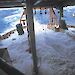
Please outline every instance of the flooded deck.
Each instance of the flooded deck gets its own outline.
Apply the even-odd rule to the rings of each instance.
[[[36,46],[38,61],[38,66],[40,75],[74,75],[75,73],[75,39],[73,38],[74,36],[73,37],[68,35],[66,31],[62,32],[56,32],[52,30],[46,28],[48,27],[46,25],[42,27],[43,26],[39,26],[38,23],[35,27],[35,34],[36,42]],[[26,74],[24,75],[32,75],[33,73],[33,64],[32,55],[28,52],[26,51],[29,47],[27,33],[26,29],[25,28],[24,33],[23,35],[18,35],[18,33],[16,32],[10,36],[11,37],[4,40],[3,39],[0,43],[5,46],[7,46],[7,47],[11,60],[13,66],[22,72]]]

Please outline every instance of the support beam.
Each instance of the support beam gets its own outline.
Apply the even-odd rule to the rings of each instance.
[[[53,14],[52,7],[50,7],[50,24],[53,25]]]
[[[36,5],[42,2],[42,0],[38,0],[33,4]]]
[[[62,29],[67,29],[68,31],[67,25],[66,27],[66,23],[64,19],[63,12],[63,7],[60,7],[60,21],[59,19],[60,23],[59,21],[59,27]]]
[[[63,7],[60,7],[60,20],[63,19],[64,15],[63,17]]]
[[[35,32],[34,27],[33,16],[33,12],[32,8],[33,10],[32,5],[30,2],[30,0],[26,0],[26,4],[27,16],[27,25],[29,33],[29,43],[32,54],[33,62],[33,68],[36,75],[38,73],[37,62],[36,50],[35,39]]]
[[[22,3],[21,2],[11,1],[1,1],[0,4],[0,8],[5,8],[18,7],[23,7]]]
[[[53,11],[53,7],[50,7],[50,24],[53,25],[57,25],[58,24],[57,19],[57,17],[54,10]]]

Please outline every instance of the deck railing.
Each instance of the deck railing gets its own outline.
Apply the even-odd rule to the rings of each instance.
[[[5,62],[5,59],[4,61],[1,57],[0,60],[0,69],[4,71],[7,75],[26,75],[24,74],[9,64]]]

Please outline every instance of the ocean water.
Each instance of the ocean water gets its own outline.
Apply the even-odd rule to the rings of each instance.
[[[21,11],[22,13],[22,8],[8,8],[6,9],[5,7],[4,9],[0,9],[0,34],[6,32],[4,31],[9,30],[15,27],[16,26],[16,22],[19,20],[21,13],[22,15]]]
[[[16,24],[18,24],[22,13],[23,12],[23,8],[8,8],[10,9],[6,8],[8,9],[0,9],[0,34],[4,32],[8,29],[10,29],[16,27]],[[75,25],[75,17],[73,17],[73,13],[75,13],[75,6],[70,6],[72,7],[68,7],[64,8],[64,18],[66,22],[66,24],[71,25]],[[42,14],[40,14],[40,10],[36,10],[36,14],[34,16],[35,20],[36,20],[41,24],[46,24],[50,23],[50,18],[49,13],[50,15],[49,10],[48,8],[47,11],[46,9],[47,14],[45,14],[45,10],[41,10]],[[55,12],[58,18],[58,22],[59,20],[59,15],[58,10],[55,10]],[[35,10],[32,11],[35,12]]]

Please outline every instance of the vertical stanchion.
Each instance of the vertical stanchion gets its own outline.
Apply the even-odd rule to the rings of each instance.
[[[67,29],[68,31],[68,29],[65,22],[63,14],[63,6],[62,6],[58,9],[60,9],[60,15],[59,26],[61,29]]]
[[[34,27],[33,14],[33,10],[31,2],[30,1],[32,0],[26,0],[26,4],[27,16],[27,23],[29,34],[29,43],[32,55],[33,61],[33,67],[35,74],[38,74],[37,61],[36,49],[35,40],[35,32]]]
[[[60,21],[63,17],[63,7],[60,7]]]

